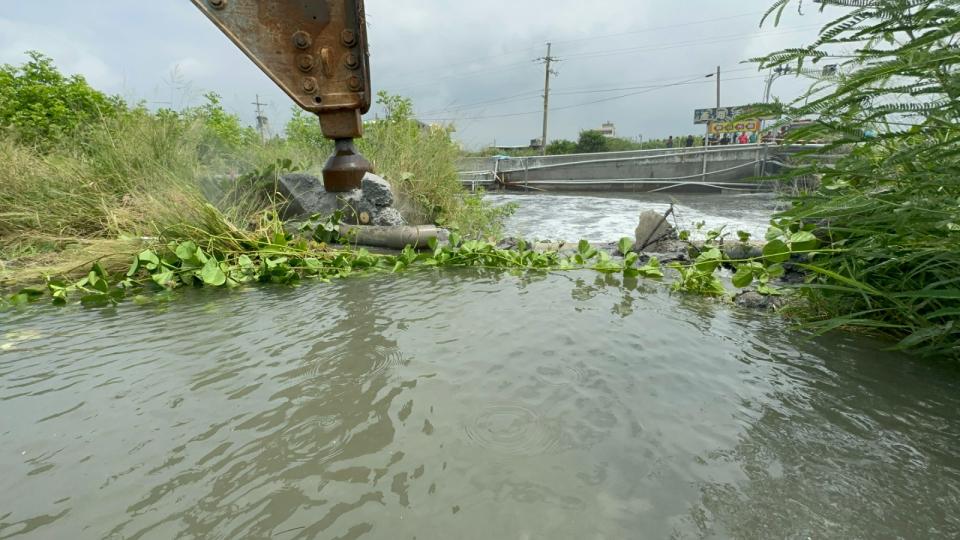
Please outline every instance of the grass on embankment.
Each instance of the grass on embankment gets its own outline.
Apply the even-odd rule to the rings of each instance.
[[[191,239],[208,243],[222,242],[229,251],[234,238],[252,234],[282,202],[274,190],[278,175],[289,169],[319,174],[333,147],[323,138],[317,117],[297,111],[285,127],[284,136],[264,142],[253,128],[243,126],[238,116],[225,111],[218,95],[209,92],[201,105],[180,110],[149,111],[93,89],[82,76],[61,75],[52,59],[32,50],[23,65],[0,65],[0,271],[7,282],[31,281],[64,272],[82,262],[127,249],[114,241],[119,238],[152,238],[156,242]],[[412,117],[412,103],[408,99],[381,93],[377,102],[389,111],[383,120],[367,124],[367,137],[358,143],[381,175],[393,184],[405,216],[414,223],[435,222],[458,229],[468,237],[495,237],[503,214],[461,188],[454,164],[458,151],[445,127],[425,128]]]
[[[198,129],[190,124],[153,118],[135,114],[120,120],[109,120],[89,131],[84,140],[46,152],[19,144],[11,138],[0,139],[0,236],[6,245],[12,242],[22,245],[35,237],[51,237],[114,238],[124,234],[147,235],[172,222],[189,219],[202,200],[197,181],[200,164],[197,148]]]

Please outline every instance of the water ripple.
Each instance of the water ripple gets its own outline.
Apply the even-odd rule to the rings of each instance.
[[[550,452],[559,442],[561,433],[558,424],[545,418],[535,411],[520,404],[497,404],[483,407],[470,423],[463,427],[468,441],[481,447],[512,455],[537,455]]]

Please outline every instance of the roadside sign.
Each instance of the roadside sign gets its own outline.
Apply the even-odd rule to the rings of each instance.
[[[735,107],[705,108],[701,109],[696,109],[694,115],[694,124],[708,124],[714,122],[728,122],[740,116],[746,112],[749,106],[737,106]]]
[[[732,122],[711,122],[708,126],[708,133],[713,134],[718,134],[737,132],[759,132],[762,128],[762,122],[758,119],[750,120]]]

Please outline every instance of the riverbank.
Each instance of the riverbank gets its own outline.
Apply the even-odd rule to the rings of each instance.
[[[0,290],[33,285],[45,290],[50,283],[78,282],[94,268],[108,276],[124,275],[139,253],[148,249],[162,255],[170,244],[189,241],[220,257],[258,245],[277,232],[271,229],[288,202],[276,188],[281,176],[294,171],[318,173],[333,146],[323,138],[317,118],[297,111],[284,129],[284,136],[263,141],[253,129],[242,125],[238,117],[224,110],[216,93],[205,94],[205,104],[181,110],[151,110],[96,91],[81,77],[64,77],[48,57],[32,52],[23,66],[0,66],[0,218]],[[444,128],[424,130],[412,117],[412,103],[406,98],[380,93],[377,101],[389,110],[387,117],[367,125],[366,137],[357,144],[379,173],[388,178],[398,199],[397,207],[408,223],[440,223],[475,238],[497,236],[504,213],[461,188],[453,162],[459,151]],[[24,118],[21,111],[50,111],[46,116]],[[271,237],[266,244],[280,243]]]

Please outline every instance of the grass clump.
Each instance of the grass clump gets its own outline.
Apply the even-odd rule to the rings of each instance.
[[[836,78],[818,79],[806,94],[789,104],[776,104],[767,112],[785,116],[787,123],[800,118],[814,119],[808,126],[789,133],[788,139],[833,141],[818,153],[841,155],[834,164],[812,159],[787,175],[787,179],[816,174],[823,179],[817,190],[794,200],[793,207],[778,216],[778,229],[788,234],[807,230],[816,235],[826,252],[813,254],[800,266],[809,272],[809,280],[798,288],[806,302],[797,312],[812,326],[823,331],[842,326],[863,328],[896,337],[901,348],[928,355],[960,357],[960,114],[960,56],[955,45],[960,19],[956,3],[948,0],[866,0],[855,2],[830,0],[820,6],[843,9],[843,15],[824,26],[816,43],[806,47],[780,51],[758,59],[762,68],[789,66],[799,73],[806,64],[830,60],[835,50],[845,50]],[[778,16],[793,0],[778,0],[768,14]]]

